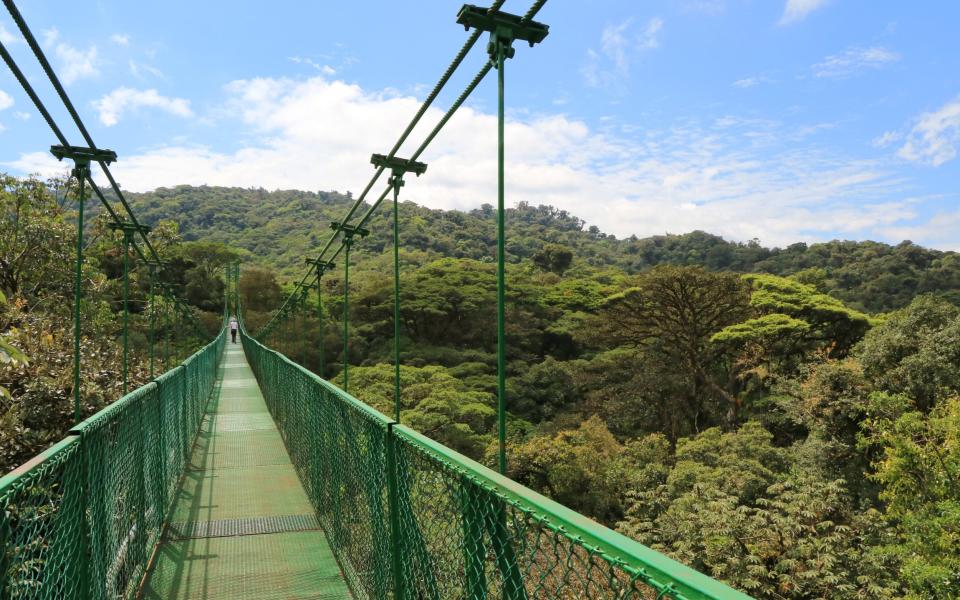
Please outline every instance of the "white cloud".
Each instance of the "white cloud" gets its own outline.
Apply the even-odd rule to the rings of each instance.
[[[664,23],[663,19],[654,16],[638,31],[634,31],[632,18],[615,25],[608,25],[601,31],[600,50],[588,49],[586,61],[581,71],[587,85],[593,87],[618,87],[629,74],[632,61],[641,52],[658,48],[660,44],[660,36]]]
[[[21,121],[25,121],[29,120],[31,116],[30,113],[25,112],[21,111],[15,111],[13,114],[15,118]]]
[[[14,99],[8,94],[2,90],[0,90],[0,111],[10,108],[14,105]]]
[[[53,49],[56,58],[58,62],[57,71],[60,79],[65,85],[69,85],[78,80],[99,75],[98,58],[98,52],[96,46],[92,45],[84,51],[60,40],[59,31],[54,27],[43,32],[43,45]]]
[[[920,244],[944,250],[960,251],[960,240],[956,234],[960,229],[960,211],[949,211],[938,213],[924,221],[907,225],[899,225],[883,228],[882,232],[888,239],[897,240],[911,240]]]
[[[145,78],[144,74],[150,75],[161,80],[165,78],[164,73],[160,70],[153,66],[145,63],[141,63],[132,59],[128,60],[128,66],[132,75],[133,75],[139,79],[143,79]]]
[[[18,43],[19,39],[7,30],[1,22],[0,25],[0,43],[7,45]]]
[[[663,19],[656,17],[650,20],[645,28],[638,37],[638,47],[643,48],[654,48],[659,47],[659,35],[664,23]]]
[[[614,130],[597,130],[564,116],[545,115],[507,121],[507,203],[554,204],[617,236],[658,234],[703,229],[741,240],[756,238],[773,245],[835,236],[868,237],[880,227],[893,227],[914,217],[914,206],[896,200],[906,184],[890,175],[880,162],[859,159],[794,141],[800,134],[776,122],[727,118],[707,123],[679,122],[634,138]],[[227,101],[223,114],[236,116],[246,144],[233,152],[181,144],[124,156],[114,170],[126,190],[143,191],[182,183],[273,188],[359,190],[371,176],[370,153],[387,151],[393,137],[420,105],[414,97],[365,91],[357,86],[317,76],[309,80],[257,79],[237,81],[226,86]],[[409,181],[403,197],[436,208],[471,209],[496,199],[496,118],[492,115],[464,106],[421,158],[431,166],[426,176]],[[24,156],[10,166],[26,172],[61,173],[64,167],[42,153]],[[420,135],[441,116],[441,110],[428,110]],[[414,140],[399,151],[402,156],[410,155]]]
[[[124,34],[116,33],[111,36],[111,41],[116,44],[120,46],[128,46],[130,39],[128,34]]]
[[[732,86],[744,89],[754,87],[758,85],[771,82],[772,80],[765,76],[753,76],[740,79],[733,82]]]
[[[159,94],[155,89],[140,90],[124,87],[120,87],[98,100],[92,103],[99,113],[99,118],[102,124],[109,127],[117,124],[125,112],[142,108],[155,108],[173,115],[181,117],[189,117],[193,116],[189,100],[164,96]]]
[[[895,131],[887,131],[873,140],[872,145],[877,148],[884,148],[903,139],[902,133]]]
[[[928,164],[937,167],[955,158],[960,141],[960,96],[935,111],[922,114],[917,118],[913,127],[906,137],[906,142],[898,151],[899,156],[907,160]]]
[[[726,0],[687,0],[682,6],[684,11],[690,13],[696,13],[708,15],[715,15],[722,14],[726,9]]]
[[[42,33],[43,37],[43,46],[50,46],[54,44],[59,38],[59,32],[56,27],[52,27],[52,28],[44,30]]]
[[[297,64],[305,64],[328,76],[332,76],[337,73],[336,69],[327,64],[321,64],[316,62],[309,58],[293,56],[287,59]]]
[[[828,56],[821,62],[811,66],[816,78],[845,78],[868,69],[878,69],[895,62],[900,58],[898,54],[879,46],[869,47],[870,48],[851,47],[839,54]]]
[[[803,20],[812,12],[826,5],[830,0],[787,0],[783,14],[780,20],[781,25],[789,24]]]

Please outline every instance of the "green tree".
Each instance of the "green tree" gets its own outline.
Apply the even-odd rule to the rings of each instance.
[[[730,273],[712,273],[700,267],[682,267],[660,266],[638,277],[636,286],[608,298],[600,311],[597,319],[590,323],[589,337],[607,346],[625,345],[651,349],[663,355],[663,359],[691,376],[691,394],[711,396],[726,406],[728,421],[736,421],[742,400],[737,396],[736,379],[722,348],[710,342],[711,336],[729,325],[743,321],[748,313],[748,287],[737,275]]]
[[[611,464],[620,459],[625,449],[609,431],[599,417],[593,416],[574,429],[560,431],[554,435],[538,435],[518,443],[514,442],[508,446],[508,476],[546,494],[565,505],[606,522],[613,522],[622,515],[619,487],[623,483],[608,476]]]
[[[68,282],[75,233],[74,228],[64,219],[64,211],[46,185],[40,181],[32,178],[22,179],[0,174],[0,290],[5,291],[11,298],[22,293],[34,298],[49,293],[66,294],[70,289],[62,285]]]
[[[880,496],[887,504],[886,517],[895,524],[899,535],[885,546],[886,552],[904,563],[900,573],[909,589],[908,597],[918,599],[954,598],[960,586],[960,398],[954,397],[940,403],[928,413],[915,410],[910,400],[902,396],[879,394],[874,397],[872,417],[865,425],[865,443],[881,450],[875,462],[875,478],[884,486]]]
[[[562,276],[565,271],[570,267],[573,259],[573,251],[569,248],[560,244],[554,244],[550,243],[544,245],[542,249],[537,252],[533,255],[532,260],[536,266],[545,271],[551,272]]]
[[[467,389],[465,385],[450,375],[447,369],[439,366],[417,367],[401,366],[401,422],[432,438],[472,458],[480,459],[491,438],[491,433],[496,417],[493,394]],[[394,414],[394,366],[387,364],[379,364],[375,366],[350,368],[351,388],[357,391],[358,397],[386,414]]]
[[[960,333],[960,310],[943,300],[922,295],[905,308],[888,315],[882,324],[870,331],[857,349],[857,355],[863,366],[865,375],[881,390],[895,394],[901,393],[911,398],[918,408],[925,411],[930,410],[938,401],[960,393],[960,346],[956,342]]]
[[[703,401],[703,396],[695,394],[693,380],[690,374],[676,368],[656,349],[623,347],[599,353],[588,360],[572,361],[568,368],[577,387],[570,391],[581,400],[572,406],[579,416],[595,414],[601,417],[613,433],[622,439],[652,433],[662,433],[673,443],[682,437],[695,432],[698,426],[719,422],[723,414]]]
[[[774,447],[772,436],[756,422],[748,422],[735,432],[724,433],[714,428],[679,443],[669,473],[660,485],[630,493],[626,518],[619,525],[620,531],[679,560],[761,598],[781,599],[834,598],[898,598],[898,585],[892,568],[896,563],[873,549],[890,537],[876,511],[857,512],[847,498],[843,480],[827,480],[807,471],[794,471],[790,450]]]
[[[752,286],[750,305],[757,316],[749,320],[725,328],[713,337],[714,341],[738,344],[758,344],[769,350],[776,348],[779,353],[787,356],[822,348],[834,356],[843,356],[861,339],[873,322],[866,314],[846,307],[840,300],[818,291],[815,287],[787,278],[770,275],[749,274],[743,277]]]
[[[279,307],[282,301],[282,291],[274,273],[268,270],[255,268],[241,270],[241,276],[238,283],[242,306],[247,310],[262,312],[270,311]]]

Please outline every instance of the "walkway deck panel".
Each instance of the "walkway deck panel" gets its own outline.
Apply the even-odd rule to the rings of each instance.
[[[162,542],[144,586],[143,597],[156,600],[275,599],[331,599],[351,598],[345,582],[266,406],[262,395],[239,344],[227,344],[218,380]]]

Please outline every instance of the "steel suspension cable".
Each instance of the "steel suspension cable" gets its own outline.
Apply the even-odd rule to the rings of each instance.
[[[69,142],[32,86],[4,45],[0,41],[0,55],[16,79],[35,106],[62,146],[70,146]],[[89,184],[110,214],[119,223],[120,218],[91,178],[87,178]],[[142,253],[137,249],[138,253],[143,257]]]
[[[492,63],[488,61],[475,76],[420,145],[410,159],[414,161],[418,159],[492,68]],[[363,227],[386,198],[392,189],[392,185],[387,185],[378,198],[364,214],[356,225],[359,227]],[[288,302],[302,285],[311,285],[315,278],[308,284],[311,274],[316,275],[309,269],[305,276],[295,287],[288,298]],[[275,313],[268,322],[258,332],[258,336],[277,318],[282,317],[287,303],[285,302]],[[342,243],[327,260],[332,261],[339,257],[344,248]],[[320,253],[317,260],[321,260],[332,244],[332,238]],[[378,172],[385,170],[379,167]],[[333,233],[336,236],[338,230]]]
[[[388,158],[393,158],[399,149],[409,136],[455,72],[481,35],[481,31],[475,30],[470,35],[442,75],[439,80],[402,133],[388,154]],[[347,225],[385,169],[379,166],[372,177],[340,223]],[[311,266],[292,292],[285,300],[264,327],[268,325],[278,316],[291,300],[294,293],[310,278],[313,268]],[[340,232],[339,228],[334,231],[317,256],[318,260],[324,257],[333,244]],[[497,0],[488,9],[489,13],[497,12],[506,0]],[[389,191],[389,187],[374,204],[379,205]],[[338,256],[342,248],[342,244],[334,256]],[[431,141],[435,136],[438,130],[430,136]],[[7,2],[12,0],[3,0]]]
[[[35,37],[21,14],[12,0],[3,0],[5,5],[53,86],[91,149],[97,149],[88,131],[48,60],[40,48]],[[42,116],[62,146],[69,147],[69,142],[29,81],[5,47],[0,42],[0,55]],[[115,179],[104,160],[97,160],[117,196],[156,262],[159,262],[159,256],[147,235],[148,228],[141,226],[131,208],[123,196]],[[124,221],[116,212],[86,168],[84,179],[117,225],[123,225]],[[150,262],[136,240],[131,239],[130,244],[141,259],[146,263]]]
[[[4,44],[0,40],[0,55],[24,90],[30,98],[41,114],[45,121],[54,133],[60,143],[65,146],[69,145],[66,138],[44,105],[27,79],[6,48]]]
[[[417,149],[411,157],[411,161],[417,160],[470,95],[492,68],[492,63],[488,61],[475,76]],[[363,227],[386,198],[392,189],[392,185],[388,185],[378,198],[364,214],[356,225],[359,227]],[[294,290],[288,298],[292,298],[297,289],[302,285],[312,286],[317,280],[315,272],[308,271],[304,278],[297,285]],[[274,316],[258,331],[258,335],[264,334],[275,318],[283,318],[286,302],[276,312]],[[327,260],[332,261],[339,257],[344,248],[342,242],[335,252]],[[329,242],[316,260],[321,260],[325,251],[330,247]],[[312,273],[314,278],[310,279]]]
[[[87,144],[92,149],[97,148],[90,134],[56,74],[32,32],[16,6],[13,0],[3,0],[5,6],[31,49]],[[109,181],[114,192],[126,211],[132,223],[138,227],[140,224],[126,200],[108,167],[104,161],[98,160],[99,165]],[[141,232],[141,236],[145,244],[150,250],[155,260],[159,260],[159,256],[146,234]],[[66,145],[65,140],[60,140]]]

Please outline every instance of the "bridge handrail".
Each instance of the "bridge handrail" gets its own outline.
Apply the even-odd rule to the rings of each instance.
[[[647,598],[749,600],[748,596],[605,527],[517,483],[391,419],[251,337],[241,327],[241,340],[291,457],[355,597],[432,598],[462,597],[549,598]],[[341,515],[341,504],[358,513]]]
[[[0,598],[86,599],[133,598],[171,508],[174,491],[199,428],[205,401],[212,389],[225,337],[225,330],[180,365],[107,406],[71,429],[64,439],[0,479]]]

